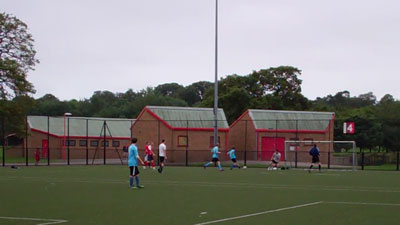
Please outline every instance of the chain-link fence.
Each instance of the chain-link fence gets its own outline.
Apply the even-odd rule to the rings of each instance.
[[[130,128],[135,120],[121,119],[109,119],[66,117],[26,116],[24,135],[7,134],[7,122],[3,121],[1,124],[2,130],[2,150],[0,154],[3,166],[10,165],[72,165],[77,164],[81,165],[100,164],[123,164],[125,156],[123,150],[124,146],[128,146],[130,142],[131,136]],[[14,139],[18,141],[10,141]]]
[[[139,153],[143,160],[145,144],[152,144],[155,155],[154,162],[158,163],[158,147],[163,139],[167,146],[167,163],[171,165],[192,166],[199,166],[211,160],[211,151],[214,141],[213,129],[209,127],[214,121],[184,120],[177,121],[112,119],[67,117],[27,116],[24,122],[25,127],[21,135],[10,130],[6,118],[0,118],[1,139],[0,162],[3,166],[20,165],[32,166],[37,165],[82,165],[105,164],[127,164],[127,155],[126,148],[130,143],[131,137],[138,138]],[[234,146],[238,162],[249,167],[265,167],[269,164],[274,151],[279,150],[282,155],[280,165],[284,167],[299,168],[307,168],[311,162],[311,157],[308,152],[314,143],[318,141],[348,140],[357,142],[356,155],[357,169],[374,170],[399,170],[399,157],[397,132],[400,128],[399,123],[380,122],[378,133],[374,133],[356,123],[356,134],[343,136],[343,121],[319,120],[261,120],[256,124],[251,120],[240,120],[228,128],[220,129],[218,135],[219,148],[221,153],[219,157],[224,165],[230,165],[231,161],[226,153]],[[329,144],[318,144],[321,151],[320,159],[324,168],[335,169],[346,169],[351,168],[354,158],[352,152],[346,147],[339,147]],[[303,141],[291,146],[289,151],[285,152],[285,141]]]

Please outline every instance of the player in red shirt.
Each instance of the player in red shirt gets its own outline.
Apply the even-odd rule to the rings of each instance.
[[[35,166],[38,165],[38,164],[40,160],[40,150],[38,147],[35,151]]]
[[[146,159],[144,168],[146,168],[150,161],[150,163],[152,168],[155,169],[155,165],[154,163],[153,156],[155,156],[155,155],[152,149],[152,143],[150,142],[146,142],[145,149],[145,159]]]

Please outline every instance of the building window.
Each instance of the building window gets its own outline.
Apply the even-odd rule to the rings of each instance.
[[[97,147],[99,143],[99,141],[97,140],[91,140],[90,142],[90,146],[93,147]]]
[[[66,140],[65,144],[66,142],[67,144],[68,145],[64,145],[64,139],[62,145],[65,146],[75,146],[76,145],[76,141],[74,140]]]
[[[85,140],[80,140],[79,142],[79,146],[86,146],[87,145],[87,141]]]
[[[186,136],[178,136],[178,147],[184,147],[188,146],[188,137]]]
[[[119,147],[120,145],[120,141],[112,141],[112,146],[115,147]]]
[[[76,146],[76,140],[69,140],[69,146]]]
[[[211,136],[210,139],[210,147],[214,147],[214,136]],[[218,136],[218,143],[219,147],[221,147],[220,140],[220,136]]]
[[[303,139],[304,143],[304,146],[312,146],[313,144],[313,139],[311,138],[305,138]]]
[[[109,141],[105,141],[105,146],[108,147],[109,145]],[[104,141],[101,141],[101,147],[104,147]]]

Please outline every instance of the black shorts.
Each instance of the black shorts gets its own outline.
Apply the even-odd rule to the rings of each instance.
[[[152,161],[153,159],[153,155],[147,155],[147,161]]]
[[[274,160],[272,160],[272,163],[277,164],[279,163]]]
[[[160,163],[163,163],[165,159],[165,157],[163,156],[161,156],[159,157]]]
[[[237,162],[236,158],[231,159],[232,162],[236,163]]]
[[[319,157],[320,156],[313,156],[312,159],[312,163],[319,163],[320,162]]]
[[[220,160],[217,158],[212,158],[212,162],[216,163],[217,162]]]
[[[137,166],[129,166],[130,172],[130,176],[135,176],[139,174],[139,171]]]

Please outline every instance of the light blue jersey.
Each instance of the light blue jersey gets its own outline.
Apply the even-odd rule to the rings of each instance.
[[[218,150],[218,146],[216,146],[210,151],[214,154],[212,154],[212,158],[218,158],[218,154],[217,153],[219,149]]]
[[[228,153],[228,154],[231,160],[232,159],[236,159],[235,150],[236,149],[231,149]]]
[[[137,145],[132,144],[129,146],[128,153],[129,151],[128,161],[128,165],[131,166],[137,166],[138,164],[138,159],[137,161],[138,154],[138,150],[136,146]]]

